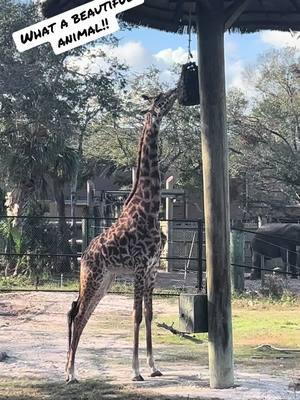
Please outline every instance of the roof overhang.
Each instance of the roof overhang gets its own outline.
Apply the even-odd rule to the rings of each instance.
[[[252,32],[260,30],[278,30],[287,31],[291,30],[296,31],[300,31],[300,0],[224,0],[225,16],[225,29],[238,30],[242,32]],[[194,28],[196,25],[196,7],[213,7],[214,0],[145,0],[144,4],[133,8],[121,14],[120,18],[129,23],[167,31],[181,33],[185,31],[190,22]],[[49,17],[88,2],[84,0],[46,0],[43,6],[44,14]]]

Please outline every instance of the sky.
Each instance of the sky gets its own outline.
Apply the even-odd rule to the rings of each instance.
[[[184,64],[187,60],[188,34],[174,34],[147,28],[141,28],[130,31],[121,31],[116,34],[120,41],[119,48],[112,50],[112,54],[122,61],[128,64],[135,72],[141,72],[151,65],[155,65],[162,71],[161,75],[163,80],[168,80],[168,68],[174,63]],[[300,39],[294,37],[288,32],[266,31],[250,34],[230,33],[225,33],[226,84],[228,88],[235,87],[245,89],[246,84],[243,74],[246,67],[254,63],[259,55],[265,52],[269,49],[278,49],[287,46],[297,46],[300,51]],[[191,48],[195,61],[197,44],[195,35],[193,35]]]
[[[170,81],[172,77],[170,70],[173,64],[184,64],[187,60],[188,34],[175,34],[148,28],[141,27],[130,30],[116,32],[115,35],[120,39],[120,43],[117,48],[109,49],[106,46],[102,46],[107,54],[117,58],[129,66],[131,71],[140,73],[152,65],[160,69],[161,73],[161,79],[164,81]],[[283,47],[290,46],[297,47],[300,55],[300,33],[292,35],[290,32],[268,31],[263,31],[251,34],[229,33],[225,33],[225,64],[226,84],[227,88],[236,87],[242,89],[247,90],[247,83],[244,76],[244,72],[247,66],[255,63],[260,54],[272,49],[279,49]],[[197,49],[196,35],[192,34],[192,52],[195,61],[197,60],[196,47]],[[100,56],[99,60],[93,59],[92,69],[97,70],[97,61],[99,67],[103,69],[103,61]],[[82,59],[77,63],[83,68],[91,68],[87,60]],[[24,2],[28,2],[31,0],[17,0]]]

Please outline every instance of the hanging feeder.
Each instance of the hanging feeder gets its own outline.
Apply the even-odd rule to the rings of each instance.
[[[191,106],[200,104],[199,87],[198,67],[197,67],[196,63],[191,61],[193,57],[191,50],[191,33],[192,29],[191,18],[191,8],[189,14],[188,37],[188,56],[187,63],[183,65],[180,78],[178,85],[178,100],[179,104],[186,106]]]
[[[186,106],[191,106],[200,104],[199,87],[198,68],[195,62],[188,62],[182,66],[181,74],[178,86],[178,100],[179,104]]]

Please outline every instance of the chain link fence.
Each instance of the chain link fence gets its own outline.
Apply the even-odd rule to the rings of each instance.
[[[91,240],[111,226],[115,219],[111,218],[64,218],[40,216],[28,217],[17,217],[1,216],[0,221],[0,289],[17,287],[42,288],[75,288],[78,283],[81,256]],[[202,256],[199,251],[202,247],[203,234],[199,230],[199,220],[175,220],[169,221],[163,220],[160,222],[163,237],[166,242],[161,257],[161,269],[168,271],[196,271],[202,263]],[[201,237],[200,244],[199,248],[199,237]]]

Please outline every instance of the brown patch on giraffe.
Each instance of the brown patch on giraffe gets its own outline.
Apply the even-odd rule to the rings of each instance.
[[[139,215],[142,220],[146,220],[147,217],[145,212],[140,208],[139,211]]]
[[[160,186],[155,186],[157,185],[151,187],[151,196],[153,197],[160,193]]]
[[[122,236],[119,241],[119,244],[122,246],[126,246],[128,241],[126,235],[122,235]]]
[[[144,198],[147,200],[151,199],[150,198],[150,192],[148,190],[144,190]]]
[[[144,210],[147,215],[150,211],[150,203],[144,201],[141,203]]]
[[[153,213],[157,213],[159,210],[160,206],[160,202],[158,201],[153,201],[151,207],[151,212]]]
[[[150,176],[151,178],[156,179],[158,180],[160,176],[159,171],[157,170],[155,170],[151,172]]]
[[[148,227],[150,230],[155,227],[155,218],[152,216],[150,215],[147,217]]]
[[[147,170],[151,169],[150,168],[150,164],[148,159],[144,159],[146,160],[143,160],[143,168],[145,168]]]

